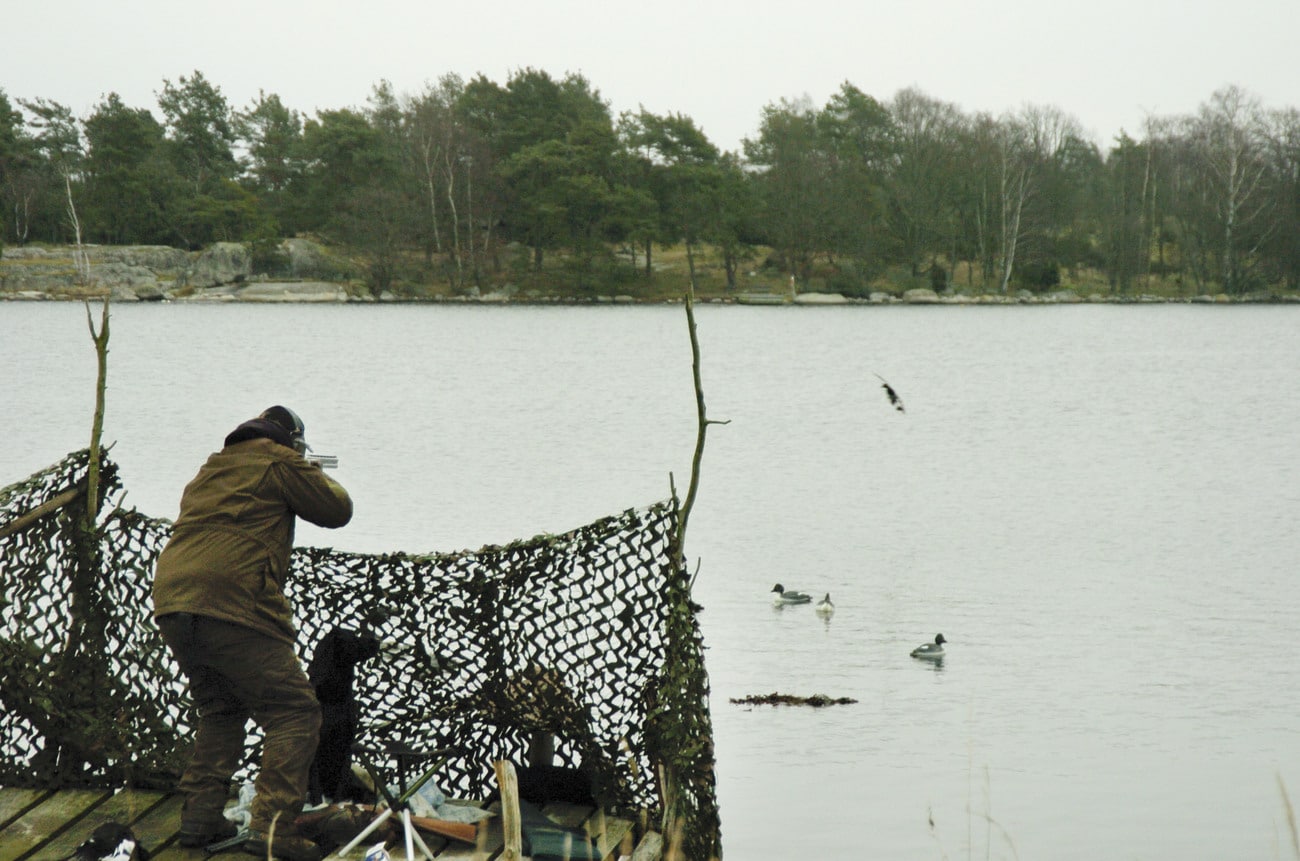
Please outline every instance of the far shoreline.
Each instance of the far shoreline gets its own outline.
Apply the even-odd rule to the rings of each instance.
[[[220,242],[193,252],[165,246],[5,246],[0,249],[0,301],[36,302],[99,301],[106,297],[113,303],[520,305],[564,306],[680,304],[692,282],[695,304],[769,306],[1000,306],[1097,304],[1290,304],[1300,302],[1300,293],[1282,285],[1239,293],[1209,292],[1215,285],[1202,285],[1200,293],[1184,292],[1185,284],[1157,278],[1130,292],[1118,292],[1091,272],[1077,273],[1057,284],[1031,290],[1022,286],[1003,294],[976,287],[972,273],[944,284],[904,273],[846,290],[833,279],[814,277],[799,283],[778,268],[756,263],[725,279],[716,261],[708,262],[702,251],[689,267],[662,250],[652,271],[602,286],[574,284],[562,271],[497,273],[490,283],[462,284],[458,289],[429,278],[434,272],[380,290],[366,283],[364,267],[338,249],[310,238],[292,238],[281,241],[277,271],[259,269],[245,243]]]
[[[329,285],[328,289],[302,290],[297,282],[258,282],[243,290],[229,288],[194,291],[182,296],[159,293],[140,296],[123,289],[37,290],[0,290],[0,302],[33,303],[101,302],[107,297],[111,304],[237,305],[456,305],[503,306],[645,306],[682,304],[685,298],[640,298],[625,294],[595,295],[590,297],[525,295],[488,292],[480,295],[438,295],[422,297],[383,295],[378,297],[350,295],[343,284]],[[1159,305],[1182,304],[1217,305],[1300,305],[1300,295],[1252,294],[1232,297],[1225,294],[1173,297],[1142,294],[1130,296],[1098,295],[1081,296],[1068,289],[1040,295],[1019,291],[1016,295],[978,294],[937,294],[929,290],[910,290],[900,296],[877,292],[867,299],[831,293],[811,292],[789,295],[751,293],[747,294],[696,296],[694,304],[769,307],[917,306],[980,307],[1090,305]]]

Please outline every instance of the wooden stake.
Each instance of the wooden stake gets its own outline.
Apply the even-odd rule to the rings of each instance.
[[[103,299],[100,330],[96,331],[90,311],[89,302],[85,303],[88,326],[96,348],[97,360],[96,406],[93,420],[87,483],[86,518],[86,527],[93,530],[97,517],[101,439],[102,435],[105,401],[108,344],[109,338],[109,298],[106,294]]]
[[[513,764],[505,760],[497,760],[494,764],[497,780],[500,790],[503,839],[503,851],[499,857],[500,861],[519,861],[522,857],[522,834],[517,777]]]

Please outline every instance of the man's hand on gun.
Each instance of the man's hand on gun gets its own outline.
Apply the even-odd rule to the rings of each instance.
[[[319,466],[324,469],[332,469],[337,468],[339,459],[336,455],[320,454],[309,452],[304,455],[308,462]]]

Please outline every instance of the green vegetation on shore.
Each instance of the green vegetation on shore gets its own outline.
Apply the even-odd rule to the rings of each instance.
[[[1150,117],[1138,139],[1122,133],[1106,153],[1086,140],[1076,120],[1055,107],[1034,106],[1000,117],[969,113],[913,89],[881,102],[847,82],[824,106],[785,100],[767,106],[741,153],[721,152],[688,116],[640,111],[616,117],[585,77],[522,69],[503,84],[448,75],[415,94],[399,94],[381,81],[364,108],[322,109],[309,118],[267,93],[238,110],[199,72],[162,83],[156,115],[109,94],[85,118],[41,97],[0,100],[0,246],[167,246],[192,252],[234,242],[248,249],[250,277],[279,280],[296,277],[283,237],[316,237],[342,261],[333,277],[369,298],[468,298],[488,295],[583,300],[616,295],[649,301],[678,297],[692,283],[700,298],[833,293],[857,300],[927,288],[941,295],[995,296],[1072,294],[1107,298],[1290,297],[1300,288],[1300,111],[1269,109],[1234,86],[1213,93],[1194,116]],[[72,265],[81,287],[92,288],[88,260],[77,250]]]
[[[1020,288],[1007,295],[983,292],[968,267],[960,267],[953,282],[941,286],[896,266],[881,273],[861,292],[836,293],[834,269],[817,270],[801,285],[770,261],[741,269],[729,283],[720,251],[707,245],[693,249],[691,263],[682,245],[659,249],[651,273],[630,270],[584,291],[573,291],[567,262],[561,254],[551,257],[542,270],[508,270],[461,291],[443,280],[429,280],[418,254],[405,256],[394,270],[400,273],[379,296],[367,285],[365,260],[352,249],[332,247],[308,238],[282,242],[280,251],[295,262],[271,272],[257,267],[250,248],[225,242],[193,252],[156,247],[124,246],[51,246],[35,243],[0,258],[0,299],[80,300],[108,296],[121,300],[293,302],[420,301],[677,303],[693,282],[697,301],[749,304],[821,304],[834,302],[907,303],[1236,302],[1300,302],[1300,290],[1258,290],[1231,295],[1192,292],[1179,278],[1153,277],[1143,280],[1138,291],[1119,292],[1095,269],[1069,273],[1050,289],[1036,291]]]

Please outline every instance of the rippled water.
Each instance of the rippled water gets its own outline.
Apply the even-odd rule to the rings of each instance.
[[[854,858],[1293,858],[1283,788],[1300,801],[1300,649],[1292,639],[1297,613],[1300,391],[1300,308],[1179,306],[697,308],[709,418],[702,484],[688,539],[709,653],[725,851],[729,859]],[[300,541],[363,551],[456,549],[572,527],[686,487],[696,431],[688,336],[681,308],[115,306],[106,430],[134,507],[173,517],[182,485],[232,426],[270,403],[287,402],[304,416],[315,448],[341,456],[338,476],[357,498],[357,519],[340,533],[301,528]],[[18,479],[87,443],[96,366],[81,305],[1,303],[0,484]],[[858,704],[819,709],[740,706],[730,699],[773,692],[855,698]],[[774,582],[833,597],[837,612],[826,622],[806,607],[772,608]],[[908,650],[942,630],[951,645],[941,667],[909,659]],[[898,389],[908,412],[891,410],[875,373]]]

